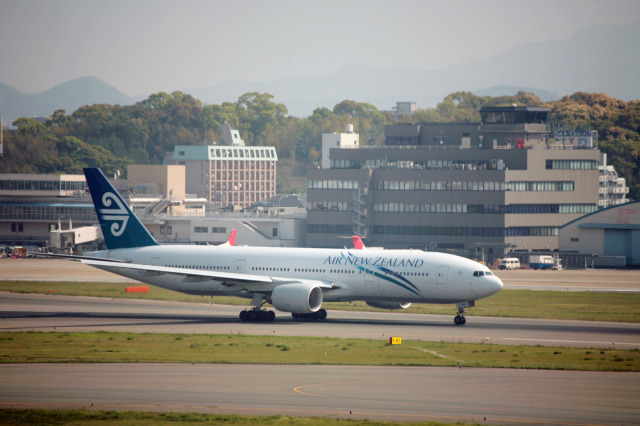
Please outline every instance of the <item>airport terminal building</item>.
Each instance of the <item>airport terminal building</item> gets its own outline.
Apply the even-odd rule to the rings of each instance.
[[[597,147],[597,135],[590,131],[578,131],[572,136],[567,132],[554,136],[546,122],[547,108],[517,107],[481,108],[482,123],[458,125],[418,124],[386,126],[384,145],[330,148],[329,167],[308,170],[308,198],[307,236],[310,247],[334,247],[344,245],[340,237],[356,234],[366,237],[368,245],[390,248],[413,248],[451,252],[468,257],[484,258],[487,263],[512,251],[558,250],[558,229],[566,223],[600,208],[601,154]],[[628,201],[623,197],[617,204]]]

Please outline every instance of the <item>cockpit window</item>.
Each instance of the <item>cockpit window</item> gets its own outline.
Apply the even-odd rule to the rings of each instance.
[[[485,272],[483,271],[474,271],[473,276],[477,277],[484,276],[485,274]]]
[[[489,271],[485,271],[485,275],[489,275],[487,276],[493,275],[493,273]]]

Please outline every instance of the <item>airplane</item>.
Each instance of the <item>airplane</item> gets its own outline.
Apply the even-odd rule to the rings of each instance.
[[[474,306],[476,300],[491,296],[503,288],[503,282],[484,265],[456,255],[418,250],[363,250],[358,243],[355,250],[343,249],[251,247],[229,245],[211,246],[189,245],[160,245],[147,230],[99,168],[85,168],[84,172],[101,228],[107,249],[72,257],[86,264],[146,283],[183,293],[206,296],[234,296],[251,299],[251,309],[240,311],[240,321],[274,321],[275,312],[261,308],[267,301],[277,310],[291,313],[294,319],[311,320],[325,320],[328,312],[321,307],[323,302],[362,300],[372,307],[386,309],[406,309],[413,303],[455,304],[458,311],[454,319],[456,325],[466,324],[465,309]]]

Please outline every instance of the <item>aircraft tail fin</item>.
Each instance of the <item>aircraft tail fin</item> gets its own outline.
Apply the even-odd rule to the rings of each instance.
[[[221,244],[221,246],[235,246],[236,236],[236,229],[232,229],[228,241],[225,241],[227,242]]]
[[[365,246],[360,236],[355,235],[351,237],[353,238],[352,239],[356,250],[361,250],[365,248]]]
[[[84,172],[105,241],[108,249],[131,248],[158,245],[153,237],[131,210],[105,176],[99,168],[85,168]]]

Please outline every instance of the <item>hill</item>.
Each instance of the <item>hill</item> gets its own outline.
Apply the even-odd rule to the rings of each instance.
[[[441,69],[425,70],[408,67],[377,68],[359,64],[348,64],[337,72],[321,77],[297,76],[284,77],[271,81],[232,81],[201,88],[187,88],[182,91],[207,104],[220,104],[234,101],[247,92],[259,92],[272,94],[277,102],[285,105],[290,115],[300,117],[309,116],[315,108],[324,107],[331,109],[346,98],[372,104],[380,110],[391,110],[397,101],[414,101],[421,108],[433,107],[450,93],[464,91],[493,96],[515,93],[520,90],[531,91],[545,101],[556,100],[562,96],[579,91],[605,94],[625,101],[640,99],[640,56],[635,54],[640,42],[640,22],[626,26],[597,26],[586,29],[562,40],[523,44],[494,57]],[[19,117],[47,116],[60,107],[70,113],[81,106],[99,103],[128,105],[136,100],[94,77],[84,77],[69,81],[39,94],[28,95],[0,82],[0,111],[8,123]]]
[[[21,117],[50,116],[56,109],[64,109],[68,114],[85,105],[100,104],[115,104],[126,105],[134,103],[134,99],[122,93],[113,87],[95,77],[88,76],[71,80],[56,86],[46,91],[36,94],[26,94],[10,86],[0,83],[0,111],[3,115],[4,123],[10,123]]]
[[[247,91],[259,91],[273,94],[278,102],[284,103],[293,116],[308,116],[317,107],[331,108],[342,100],[351,99],[372,104],[381,110],[390,110],[397,101],[416,101],[419,108],[433,107],[448,94],[459,91],[496,95],[506,92],[490,90],[495,87],[513,86],[512,95],[523,88],[534,93],[545,100],[555,100],[564,95],[579,91],[604,93],[624,101],[640,99],[640,57],[634,53],[640,45],[640,22],[625,27],[599,26],[586,29],[562,40],[524,44],[491,58],[441,69],[423,70],[407,67],[376,68],[358,64],[347,65],[337,72],[321,78],[299,76],[282,78],[272,81],[240,81],[220,83],[209,87],[184,90],[207,103],[218,103],[237,98]]]

